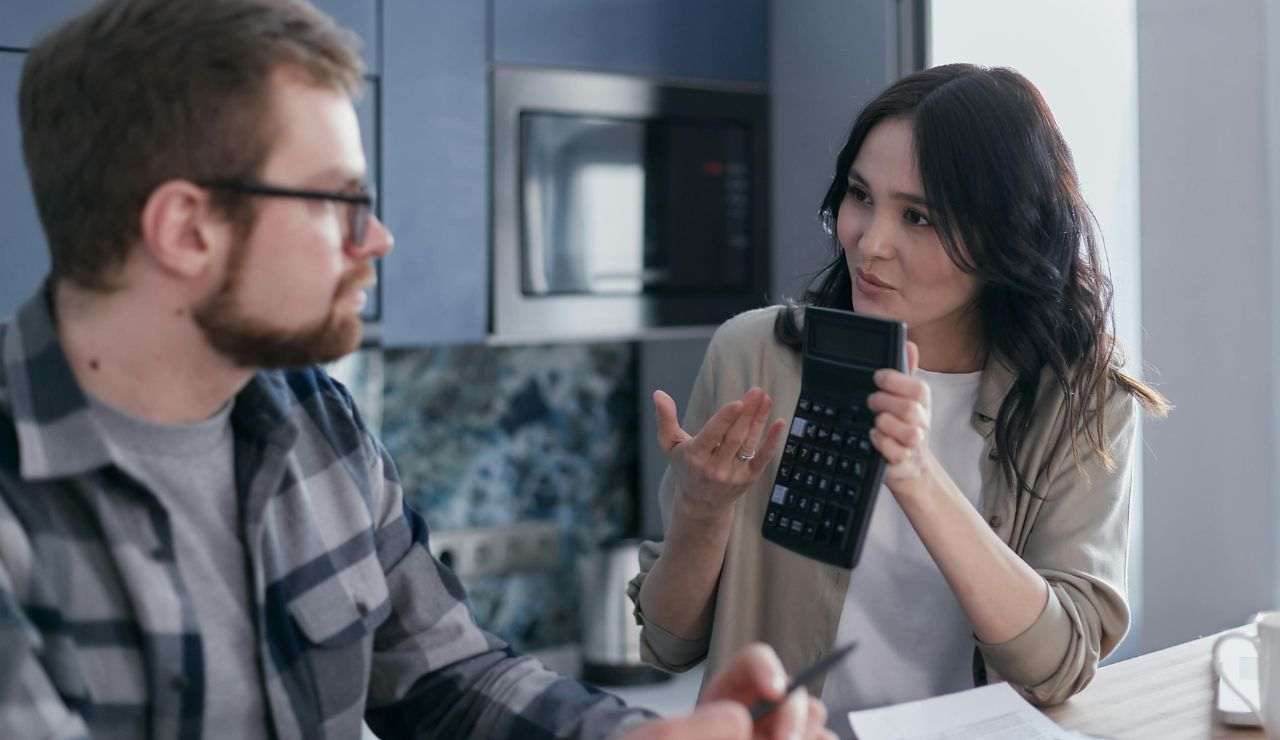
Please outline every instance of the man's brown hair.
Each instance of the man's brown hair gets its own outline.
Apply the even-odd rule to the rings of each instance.
[[[282,66],[297,68],[314,84],[339,88],[354,96],[360,89],[363,72],[356,37],[303,0],[107,0],[58,27],[31,50],[22,72],[19,107],[24,156],[51,255],[53,276],[92,289],[111,290],[111,276],[140,236],[140,213],[151,192],[167,180],[251,179],[264,163],[276,134],[270,110],[271,73]],[[239,226],[252,220],[244,199],[217,191],[214,202]]]

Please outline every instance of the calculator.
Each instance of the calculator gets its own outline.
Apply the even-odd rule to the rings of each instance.
[[[849,569],[857,563],[884,474],[885,462],[868,437],[875,418],[866,406],[866,398],[876,390],[872,374],[880,368],[906,369],[905,324],[846,311],[810,306],[805,308],[801,388],[762,525],[763,538],[802,555]]]

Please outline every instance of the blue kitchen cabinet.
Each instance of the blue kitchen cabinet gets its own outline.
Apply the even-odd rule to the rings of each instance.
[[[366,157],[366,179],[376,192],[381,192],[380,172],[381,168],[379,138],[380,140],[380,123],[379,119],[381,83],[379,77],[367,76],[362,96],[355,102],[355,109],[359,123],[363,149]],[[366,291],[368,300],[361,314],[365,322],[375,322],[381,319],[383,302],[380,286],[374,286]],[[379,204],[378,213],[381,217],[381,208]],[[381,272],[382,268],[379,264],[377,269]]]
[[[701,0],[693,4],[684,0],[493,0],[493,51],[495,63],[504,64],[570,68],[650,76],[764,82],[768,79],[767,37],[769,9],[767,0]]]
[[[48,270],[49,261],[45,238],[38,220],[21,151],[21,143],[16,101],[24,53],[0,50],[0,211],[5,225],[0,255],[0,317],[9,316],[33,293]]]
[[[381,333],[384,346],[401,346],[480,341],[487,335],[489,254],[488,215],[488,123],[489,114],[486,4],[472,0],[436,0],[432,2],[388,2],[383,4],[383,65],[381,99],[382,217],[396,237],[396,249],[383,263],[381,281],[383,304]]]
[[[25,52],[44,33],[65,18],[89,6],[92,0],[61,0],[43,3],[23,3],[21,13],[14,11],[14,0],[5,0],[0,10],[3,21],[0,25],[0,211],[7,225],[0,254],[0,317],[12,313],[36,288],[49,269],[48,249],[37,215],[22,154],[17,111],[17,93]],[[372,183],[379,183],[379,103],[380,81],[376,75],[380,62],[378,0],[319,0],[316,4],[361,37],[364,59],[370,73],[364,95],[356,105]],[[365,313],[368,318],[377,320],[381,303],[376,292]]]
[[[0,0],[0,47],[9,50],[27,50],[46,32],[63,19],[92,5],[94,0],[45,0],[38,2],[31,0]]]
[[[31,0],[0,0],[0,48],[15,50],[28,50],[42,35],[60,21],[92,5],[94,0],[45,0],[38,2]],[[376,74],[379,70],[380,57],[378,31],[378,0],[312,0],[315,5],[335,18],[339,24],[353,31],[361,37],[363,58],[370,72]]]
[[[379,74],[381,64],[380,39],[378,30],[379,20],[379,0],[310,0],[314,5],[334,18],[338,24],[355,32],[361,39],[361,54],[368,72],[373,75]]]

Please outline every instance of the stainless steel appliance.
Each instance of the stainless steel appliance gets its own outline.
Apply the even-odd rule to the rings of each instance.
[[[639,571],[639,540],[627,539],[605,545],[596,553],[584,558],[579,567],[581,612],[583,621],[582,678],[591,683],[602,685],[632,685],[665,680],[671,676],[643,662],[640,653],[640,630],[633,615],[633,606],[626,593],[628,583]]]
[[[534,338],[640,336],[655,328],[715,325],[739,311],[763,304],[769,286],[766,224],[767,98],[760,86],[736,84],[682,84],[600,73],[500,67],[493,74],[493,333],[498,336]]]

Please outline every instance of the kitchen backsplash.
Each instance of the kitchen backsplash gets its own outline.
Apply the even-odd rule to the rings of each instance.
[[[560,564],[554,570],[465,580],[476,616],[481,625],[525,650],[576,642],[580,635],[576,562],[605,539],[635,533],[637,464],[636,361],[631,343],[507,347],[469,346],[359,352],[332,372],[351,387],[371,427],[376,429],[398,467],[407,499],[425,518],[432,531],[492,526],[531,521],[555,521],[561,531]]]

